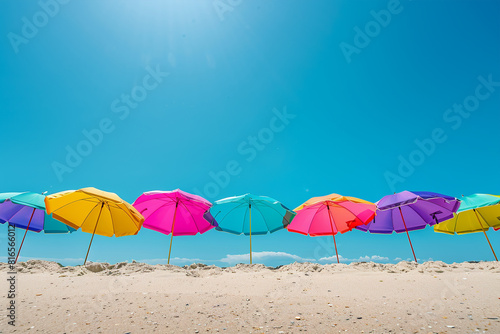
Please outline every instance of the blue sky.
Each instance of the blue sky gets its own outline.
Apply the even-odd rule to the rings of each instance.
[[[66,1],[47,0],[21,2],[11,0],[0,3],[1,114],[3,135],[0,192],[29,191],[51,193],[90,186],[114,192],[131,203],[144,191],[181,189],[202,194],[211,201],[248,192],[273,197],[292,209],[314,196],[338,193],[375,201],[398,190],[426,190],[457,196],[475,193],[500,194],[498,131],[500,116],[500,9],[497,1],[320,1],[211,0],[163,1]],[[254,261],[272,265],[306,260],[327,263],[334,254],[332,238],[305,236],[283,231],[253,238]],[[201,262],[227,265],[246,261],[249,238],[211,230],[204,235],[174,238],[173,264]],[[457,236],[436,234],[430,228],[410,233],[418,258],[451,261],[494,259],[482,233]],[[170,237],[144,228],[137,236],[117,238],[95,237],[89,260],[113,262],[134,260],[165,261]],[[367,258],[389,263],[412,257],[406,235],[372,235],[354,231],[336,237],[340,255],[347,261]],[[82,263],[91,235],[79,232],[67,236],[29,233],[22,251],[23,258],[54,259],[67,265]],[[213,180],[231,163],[239,167],[228,180]],[[500,253],[500,232],[488,232],[492,244]],[[5,226],[0,241],[5,243]]]

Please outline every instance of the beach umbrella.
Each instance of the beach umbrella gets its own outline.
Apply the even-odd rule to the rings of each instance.
[[[462,197],[460,206],[454,217],[434,226],[434,231],[436,232],[450,234],[464,234],[478,232],[483,232],[497,262],[498,261],[497,257],[486,232],[489,228],[500,229],[500,197],[486,194],[473,194],[473,195]]]
[[[406,232],[415,261],[417,261],[410,237],[409,231],[424,229],[427,225],[431,226],[448,219],[452,217],[460,205],[460,201],[454,197],[431,192],[416,192],[405,191],[386,196],[377,202],[377,214],[371,222],[364,226],[355,227],[359,230],[382,234],[401,233]]]
[[[92,242],[95,234],[111,237],[114,235],[118,237],[132,235],[136,235],[142,226],[144,218],[134,207],[120,198],[116,194],[99,190],[95,188],[90,187],[77,190],[65,191],[50,195],[45,198],[45,202],[47,213],[51,214],[54,218],[75,229],[80,229],[84,232],[93,234],[92,235],[84,263],[86,263]]]
[[[143,227],[160,232],[167,235],[171,234],[168,260],[169,265],[172,246],[173,236],[180,236],[201,234],[214,227],[202,216],[212,205],[209,201],[199,196],[188,193],[178,189],[173,191],[155,191],[147,192],[140,196],[132,205],[143,215],[145,219]]]
[[[219,200],[214,203],[210,210],[205,213],[205,218],[214,226],[217,231],[221,231],[239,235],[243,234],[250,236],[250,264],[252,264],[252,235],[262,235],[275,232],[288,226],[295,215],[295,213],[276,200],[266,196],[260,196],[249,194],[239,196],[231,197]]]
[[[496,227],[494,227],[495,232],[496,231],[500,230],[500,226]],[[493,196],[495,196],[500,198],[500,196],[496,195]]]
[[[344,233],[351,230],[356,226],[365,224],[372,220],[375,214],[376,208],[375,204],[361,199],[335,194],[325,196],[313,197],[295,209],[297,214],[291,224],[287,227],[288,231],[313,236],[321,236],[332,235],[333,237],[337,261],[339,264],[339,259],[335,237],[337,233]]]
[[[53,219],[45,213],[45,205],[44,201],[45,195],[31,192],[24,192],[22,193],[4,193],[0,194],[0,223],[7,223],[12,226],[26,230],[18,250],[15,262],[17,262],[28,230],[35,232],[39,232],[43,231],[48,234],[65,233],[70,233],[76,230]]]

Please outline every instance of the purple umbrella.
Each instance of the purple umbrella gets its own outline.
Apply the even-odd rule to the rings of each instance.
[[[41,233],[42,229],[46,233],[70,233],[76,230],[54,219],[47,215],[45,210],[44,195],[30,192],[23,193],[0,193],[0,223],[6,223],[17,228],[26,229],[22,241],[18,250],[15,262],[17,262],[21,250],[28,230]]]
[[[428,192],[414,192],[404,191],[396,194],[386,196],[377,202],[377,210],[375,218],[369,224],[357,226],[356,229],[371,233],[390,234],[394,232],[399,233],[406,232],[411,248],[416,263],[417,261],[408,231],[423,229],[428,225],[431,226],[451,218],[460,206],[460,202],[457,198],[436,193]]]

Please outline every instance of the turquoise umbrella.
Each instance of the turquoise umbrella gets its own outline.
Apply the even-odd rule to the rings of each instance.
[[[26,230],[17,253],[16,262],[18,258],[28,230],[39,232],[43,231],[48,234],[63,233],[69,233],[77,231],[63,223],[56,220],[46,214],[44,200],[46,195],[30,192],[22,193],[0,193],[0,223],[7,223],[12,226]]]
[[[216,201],[210,209],[204,214],[204,218],[212,224],[216,230],[239,235],[243,234],[250,236],[250,263],[252,263],[252,235],[262,235],[275,232],[288,226],[297,213],[289,209],[275,199],[269,197],[246,194],[245,195],[226,198]]]

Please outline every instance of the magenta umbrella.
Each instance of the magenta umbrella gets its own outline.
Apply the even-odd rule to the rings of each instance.
[[[167,235],[171,233],[168,261],[169,265],[173,238],[174,235],[177,236],[202,234],[214,227],[202,216],[213,205],[208,201],[200,196],[194,195],[177,189],[173,191],[155,191],[147,192],[140,196],[132,205],[143,215],[145,219],[143,227],[160,232]]]

